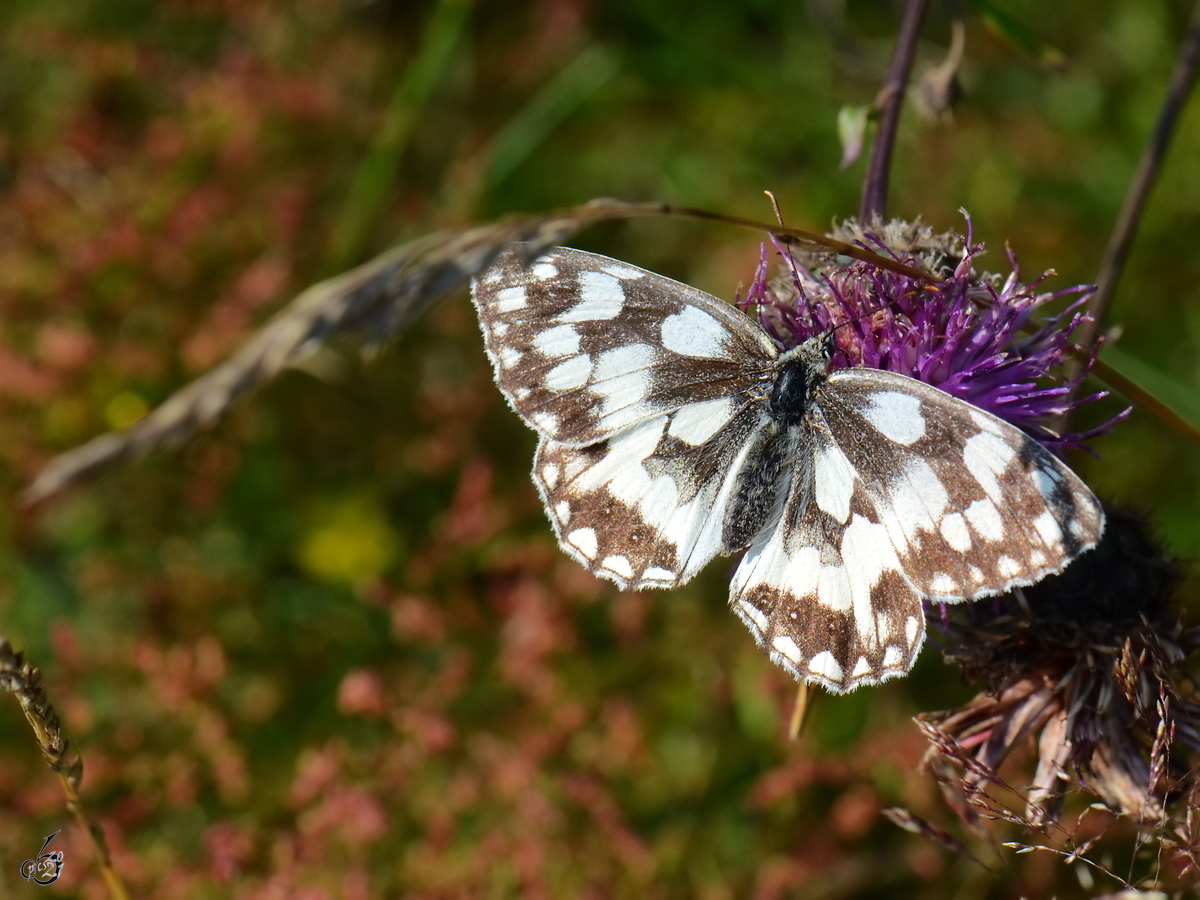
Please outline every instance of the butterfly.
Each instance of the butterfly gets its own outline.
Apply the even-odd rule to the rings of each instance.
[[[528,265],[520,249],[507,251],[473,286],[473,297],[497,384],[519,416],[540,435],[532,475],[562,549],[588,569],[626,589],[682,586],[717,555],[744,553],[731,579],[730,604],[774,662],[798,678],[838,693],[908,672],[926,633],[922,603],[951,603],[998,594],[1056,573],[1097,542],[1105,521],[1099,501],[1078,477],[1025,432],[966,402],[910,377],[873,368],[829,369],[832,342],[828,333],[789,349],[778,346],[751,317],[711,295],[620,261],[559,247]]]

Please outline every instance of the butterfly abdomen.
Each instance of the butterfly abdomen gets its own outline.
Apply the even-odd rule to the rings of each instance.
[[[784,468],[792,458],[795,441],[794,429],[782,427],[772,419],[760,432],[753,447],[749,451],[739,474],[724,518],[722,536],[723,553],[734,553],[748,546],[756,535],[764,529],[778,497]]]
[[[781,480],[785,467],[792,460],[800,428],[806,413],[812,389],[818,379],[808,347],[784,357],[774,376],[765,408],[770,418],[748,453],[738,477],[723,524],[722,544],[725,553],[733,553],[749,545],[755,536],[765,528],[779,495]]]

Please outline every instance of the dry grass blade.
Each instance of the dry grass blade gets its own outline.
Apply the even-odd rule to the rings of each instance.
[[[1037,851],[1048,852],[1061,858],[1068,863],[1079,861],[1084,863],[1090,867],[1109,876],[1127,888],[1132,888],[1129,882],[1105,865],[1086,856],[1077,855],[1075,848],[1065,850],[1040,844],[1025,844],[1018,842],[1006,842],[1002,845],[1019,853],[1027,853]]]
[[[371,347],[401,331],[439,298],[465,288],[469,281],[483,272],[504,249],[515,243],[526,243],[533,257],[589,225],[607,219],[661,217],[701,218],[770,232],[784,240],[851,257],[916,277],[933,278],[901,263],[844,242],[799,229],[785,228],[696,209],[599,199],[580,206],[539,215],[516,216],[483,226],[443,231],[397,247],[348,272],[308,288],[278,313],[233,357],[176,392],[144,418],[123,431],[106,434],[51,459],[23,495],[26,505],[40,502],[107,465],[161,448],[173,446],[214,423],[239,397],[262,385],[334,335],[352,334]]]
[[[440,297],[461,288],[490,265],[497,255],[514,242],[528,242],[531,254],[558,243],[584,226],[606,218],[642,214],[639,207],[617,201],[597,201],[574,209],[537,216],[514,217],[479,227],[440,232],[396,248],[351,271],[308,288],[279,313],[230,359],[181,389],[139,422],[120,432],[109,433],[52,459],[24,494],[26,504],[46,499],[104,466],[160,448],[172,446],[213,423],[240,397],[265,383],[327,339],[340,334],[357,334],[367,345],[375,345],[404,328]]]
[[[771,225],[753,220],[716,213],[693,208],[653,204],[643,204],[642,211],[631,215],[662,215],[710,220],[770,232],[781,244],[818,253],[830,253],[855,259],[901,275],[940,284],[943,279],[938,276],[842,240],[802,229],[777,225]]]
[[[898,806],[882,810],[882,814],[890,821],[905,830],[926,838],[959,855],[972,861],[987,871],[992,872],[990,868],[980,860],[961,842],[944,830],[911,812]]]
[[[83,769],[82,760],[63,733],[60,722],[41,684],[40,671],[26,661],[21,653],[16,653],[9,642],[0,635],[0,688],[16,696],[50,767],[59,777],[67,797],[67,807],[88,837],[111,897],[117,900],[129,900],[129,895],[121,879],[112,866],[111,859],[102,830],[88,817],[79,795]]]

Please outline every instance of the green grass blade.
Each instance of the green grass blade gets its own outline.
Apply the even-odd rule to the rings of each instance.
[[[334,221],[327,257],[327,269],[340,271],[359,261],[371,229],[393,190],[403,158],[428,99],[447,71],[454,57],[467,23],[471,0],[439,0],[429,19],[417,53],[395,88],[372,146],[354,176],[345,199]]]
[[[614,75],[619,67],[619,60],[610,50],[599,44],[593,44],[586,48],[560,71],[526,106],[515,114],[493,140],[489,153],[491,160],[487,177],[488,188],[494,188],[512,174],[558,126]]]

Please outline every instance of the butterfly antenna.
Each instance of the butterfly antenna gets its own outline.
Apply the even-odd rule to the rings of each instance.
[[[789,724],[788,733],[789,740],[796,741],[803,726],[809,706],[809,684],[805,681],[800,681],[795,702]]]
[[[779,205],[775,196],[771,190],[765,190],[764,193],[770,200],[777,221],[781,228],[786,227],[781,214]]]
[[[787,243],[781,245],[772,234],[772,243],[787,257],[794,285],[798,292],[799,296],[807,300],[807,296],[798,273],[798,265],[792,255],[791,244]],[[777,221],[781,228],[786,228],[777,199],[771,190],[763,190],[771,203]]]

